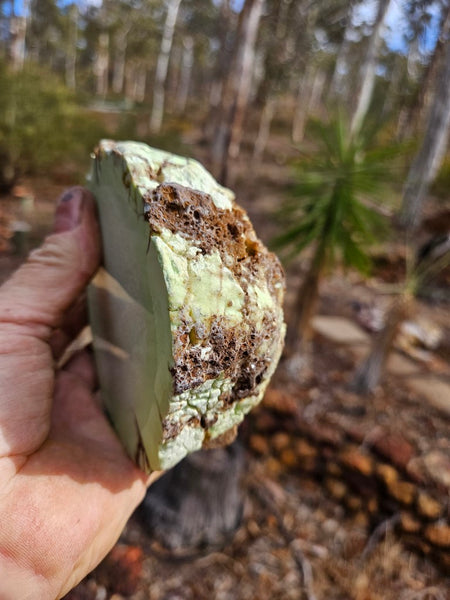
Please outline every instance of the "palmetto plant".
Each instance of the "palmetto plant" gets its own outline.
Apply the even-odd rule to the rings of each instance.
[[[383,228],[384,220],[378,207],[383,188],[393,172],[393,164],[400,149],[392,147],[380,149],[373,145],[375,131],[362,130],[359,134],[351,136],[345,118],[339,117],[328,124],[312,123],[313,130],[318,147],[313,156],[301,157],[296,166],[297,182],[290,197],[285,202],[277,214],[286,230],[275,238],[273,244],[287,260],[294,258],[308,246],[313,245],[313,251],[307,272],[299,289],[289,325],[286,346],[287,354],[292,355],[305,350],[310,337],[310,321],[316,307],[320,279],[325,272],[337,264],[367,273],[370,267],[368,248],[378,237]]]

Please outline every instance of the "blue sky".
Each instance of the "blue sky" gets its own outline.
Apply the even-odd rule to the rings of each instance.
[[[407,47],[405,40],[407,32],[407,19],[403,0],[391,0],[384,23],[385,27],[383,36],[386,41],[388,47],[391,51],[406,53]],[[439,19],[439,6],[436,1],[429,9],[432,15],[431,21],[425,32],[421,47],[422,52],[432,52],[436,44],[438,31]],[[377,5],[377,0],[368,0],[355,10],[354,17],[355,25],[362,25],[364,22],[370,24],[374,22]]]
[[[384,37],[390,50],[398,52],[406,53],[407,49],[405,42],[405,35],[407,32],[407,20],[405,16],[403,0],[391,0],[385,21],[385,26]],[[439,7],[437,1],[431,8],[432,17],[430,25],[427,28],[422,43],[421,51],[425,52],[430,52],[434,49],[437,39],[437,28],[439,21]],[[371,24],[374,20],[377,3],[377,0],[366,0],[355,11],[354,15],[355,25],[366,23]],[[14,0],[15,9],[18,14],[23,14],[28,3],[27,0]],[[78,4],[82,5],[91,4],[100,4],[102,0],[76,0]],[[233,0],[232,4],[234,9],[238,12],[242,7],[244,0]],[[71,0],[60,0],[60,4],[68,4]]]

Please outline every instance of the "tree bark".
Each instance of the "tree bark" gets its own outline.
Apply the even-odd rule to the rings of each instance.
[[[115,36],[114,41],[115,50],[114,57],[112,89],[115,94],[120,94],[123,92],[125,77],[126,51],[127,49],[127,38],[130,27],[125,27],[127,28],[120,29]]]
[[[22,70],[25,62],[25,49],[26,27],[26,16],[19,16],[11,15],[9,25],[9,60],[13,71],[17,72]]]
[[[234,29],[233,24],[234,14],[230,6],[230,0],[221,0],[219,18],[221,23],[221,27],[219,33],[219,47],[218,56],[212,76],[209,91],[209,109],[207,118],[205,119],[204,132],[205,137],[210,140],[214,140],[221,116],[221,108],[224,104],[224,91],[227,85],[227,79],[233,63],[234,53],[234,49],[229,42],[230,32]],[[212,150],[214,150],[215,143],[211,142]]]
[[[97,53],[94,68],[94,72],[96,76],[96,95],[104,98],[108,92],[108,81],[109,59],[109,33],[105,32],[101,32],[98,39]]]
[[[228,176],[230,159],[239,151],[243,121],[251,87],[253,63],[257,33],[264,0],[246,0],[241,13],[236,42],[235,57],[230,68],[222,90],[222,97],[212,138],[211,153],[211,169],[222,184],[226,185]]]
[[[275,97],[269,97],[266,102],[262,111],[260,121],[258,132],[254,145],[253,156],[254,160],[258,162],[261,160],[270,135],[270,128],[273,117],[275,113],[276,101]]]
[[[74,90],[76,89],[76,63],[77,51],[78,29],[78,7],[76,4],[72,4],[69,9],[69,36],[65,60],[65,80],[68,88]]]
[[[346,72],[347,63],[347,59],[350,47],[349,35],[353,27],[352,23],[353,7],[354,3],[352,0],[349,4],[345,20],[345,28],[342,40],[340,44],[336,57],[335,65],[331,79],[328,93],[327,95],[330,100],[338,98],[341,94],[343,90],[343,83]]]
[[[314,81],[314,69],[311,63],[309,63],[305,73],[301,80],[298,90],[292,128],[292,141],[297,144],[303,141],[304,133],[308,110],[310,103]]]
[[[385,16],[390,2],[390,0],[378,0],[378,8],[376,17],[365,58],[361,66],[360,71],[362,77],[355,110],[351,123],[351,132],[354,137],[358,134],[362,126],[365,117],[368,111],[372,97],[375,82],[377,61],[381,40],[381,33]]]
[[[306,354],[312,337],[311,320],[316,310],[319,296],[319,284],[325,261],[327,242],[323,237],[318,243],[308,271],[303,281],[298,290],[295,303],[292,312],[293,316],[290,320],[287,331],[285,348],[287,356],[291,357],[297,354]]]
[[[429,187],[436,175],[445,153],[450,125],[450,43],[447,43],[443,62],[438,80],[438,84],[430,111],[426,131],[420,147],[411,165],[404,188],[402,203],[399,219],[399,223],[402,228],[416,229],[420,224],[422,209]]]
[[[146,65],[138,64],[131,62],[127,64],[125,76],[125,95],[126,99],[132,102],[143,102],[145,98],[147,75]]]
[[[393,112],[396,100],[400,94],[401,90],[400,90],[404,69],[403,56],[398,53],[395,57],[393,67],[389,77],[389,83],[384,97],[384,101],[381,113],[382,118],[388,118]]]
[[[176,22],[181,0],[170,0],[168,3],[167,13],[164,27],[162,40],[157,62],[154,87],[152,111],[150,119],[150,128],[153,133],[158,133],[161,129],[164,113],[165,91],[165,85]]]
[[[450,3],[445,11],[443,10],[439,29],[440,33],[435,48],[431,57],[427,64],[418,87],[418,93],[409,107],[406,108],[398,135],[399,139],[409,138],[413,136],[416,131],[420,130],[426,116],[427,108],[429,112],[433,96],[432,89],[436,84],[437,74],[441,63],[445,58],[445,49],[449,42],[450,30]]]
[[[177,88],[175,109],[178,114],[183,114],[186,107],[188,97],[191,78],[193,63],[194,65],[194,42],[192,36],[186,36],[183,41],[183,52],[181,62],[181,72],[179,82]]]
[[[147,71],[145,65],[139,65],[137,72],[136,82],[135,95],[135,100],[138,102],[143,102],[145,98],[146,85],[147,79]]]
[[[190,455],[166,473],[150,487],[143,502],[137,510],[137,516],[154,541],[158,542],[173,556],[193,556],[199,551],[220,546],[229,541],[242,520],[244,495],[241,486],[241,481],[245,466],[245,459],[242,444],[237,440],[228,447],[200,451]]]
[[[236,158],[239,154],[244,118],[251,90],[255,53],[256,40],[263,8],[264,0],[247,0],[246,5],[249,4],[249,8],[243,28],[243,41],[241,51],[239,70],[237,77],[238,81],[237,86],[237,93],[235,103],[233,119],[231,124],[230,139],[228,153],[231,158]]]

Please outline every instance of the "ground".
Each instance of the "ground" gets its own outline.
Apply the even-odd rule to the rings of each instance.
[[[448,307],[442,294],[418,302],[416,317],[426,321],[425,329],[439,332],[440,338],[433,349],[420,348],[407,337],[398,341],[382,385],[369,397],[359,398],[347,389],[356,366],[370,349],[372,309],[384,308],[390,300],[386,286],[401,279],[405,260],[399,243],[381,249],[375,272],[368,281],[351,274],[335,273],[323,283],[318,317],[314,320],[312,371],[301,380],[279,369],[263,404],[249,416],[241,433],[247,450],[247,467],[243,483],[246,499],[243,523],[228,546],[183,560],[172,560],[157,553],[153,542],[133,517],[119,541],[103,563],[67,596],[65,600],[192,600],[286,600],[290,599],[325,600],[444,600],[450,597],[447,564],[441,560],[448,551],[449,539],[432,547],[425,541],[425,528],[433,525],[430,519],[409,536],[394,526],[401,515],[414,513],[409,497],[396,503],[391,500],[397,488],[386,485],[373,488],[372,474],[381,472],[379,465],[394,466],[401,483],[413,483],[414,494],[427,492],[440,503],[440,531],[448,532],[448,509],[450,481],[450,370],[448,364],[450,345]],[[7,195],[0,199],[2,209],[7,211],[20,230],[20,221],[31,224],[30,233],[16,232],[7,249],[0,254],[0,280],[4,280],[49,230],[56,197],[64,186],[42,178],[25,179],[19,195],[35,197],[34,203]],[[264,169],[264,177],[237,175],[235,185],[241,203],[247,208],[259,234],[267,241],[273,232],[273,221],[268,214],[284,194],[280,181],[287,181],[290,175],[284,163]],[[288,271],[287,313],[305,265],[301,262]],[[368,311],[369,319],[362,309],[355,310],[355,300]]]

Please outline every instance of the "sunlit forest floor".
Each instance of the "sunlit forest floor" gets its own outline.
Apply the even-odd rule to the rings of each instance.
[[[438,341],[428,347],[405,330],[390,358],[383,384],[371,395],[359,398],[347,389],[356,367],[368,352],[373,334],[372,319],[389,303],[389,286],[402,280],[405,267],[404,247],[398,240],[379,247],[372,276],[366,280],[352,273],[331,273],[322,286],[310,368],[300,380],[280,367],[262,405],[249,416],[242,430],[248,461],[244,485],[246,500],[243,523],[227,547],[178,561],[160,555],[137,521],[131,519],[121,539],[102,564],[65,598],[69,600],[146,600],[286,600],[291,599],[342,600],[444,600],[450,597],[449,561],[450,419],[450,369],[449,274],[445,272],[428,298],[421,298],[415,322]],[[274,137],[262,165],[251,167],[244,160],[232,179],[238,200],[248,211],[259,235],[268,243],[275,230],[272,212],[281,201],[292,176],[286,161],[293,149]],[[37,244],[50,229],[56,198],[63,189],[77,178],[70,172],[51,180],[43,176],[25,179],[20,183],[34,196],[34,204],[9,196],[0,198],[13,220],[28,223],[32,228],[25,236],[20,231],[0,255],[0,281],[21,263],[26,252]],[[450,215],[430,199],[427,217],[420,235],[425,239],[450,220]],[[287,315],[305,266],[300,262],[288,267]],[[431,518],[432,507],[417,516],[418,494],[438,502],[438,520]],[[207,152],[191,135],[184,142],[201,161]]]

